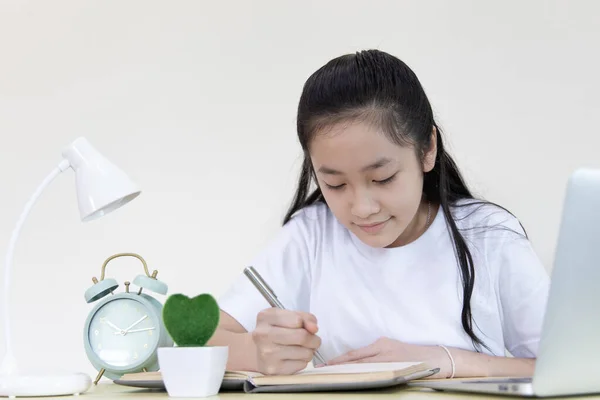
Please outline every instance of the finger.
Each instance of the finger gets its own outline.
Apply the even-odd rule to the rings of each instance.
[[[381,354],[376,354],[378,355],[363,358],[352,361],[355,363],[373,363],[388,362],[395,361],[388,356]]]
[[[305,321],[311,321],[315,323],[316,324],[318,323],[317,319],[315,315],[307,312],[299,311],[297,311],[295,312],[302,316]]]
[[[261,322],[266,323],[273,326],[277,326],[289,328],[299,328],[303,327],[311,333],[315,334],[318,330],[315,316],[311,314],[299,311],[294,311],[275,308],[269,308],[260,312],[257,318],[257,324]]]
[[[329,365],[333,364],[337,364],[351,362],[358,360],[376,356],[380,353],[378,347],[374,345],[370,345],[356,350],[351,351],[345,354],[338,357],[334,358],[328,362]]]
[[[314,350],[310,349],[300,346],[281,346],[279,352],[278,357],[282,360],[305,361],[303,362],[307,363],[311,361],[314,355]]]
[[[301,311],[295,311],[302,317],[303,321],[303,327],[311,333],[315,334],[318,330],[318,322],[316,316],[310,313],[305,312]]]
[[[321,343],[321,339],[317,336],[310,333],[305,329],[295,329],[276,327],[272,327],[269,332],[269,339],[273,342],[282,345],[296,345],[312,349],[316,349],[320,347]]]
[[[281,374],[287,375],[289,374],[293,374],[304,369],[307,366],[308,362],[303,360],[286,360],[283,364],[281,371]]]
[[[290,375],[295,373],[303,369],[307,366],[307,362],[298,360],[286,360],[264,366],[259,371],[266,375]]]
[[[301,315],[294,311],[276,308],[273,307],[263,310],[258,314],[257,319],[257,323],[265,323],[273,326],[277,326],[287,328],[302,328],[304,324],[304,321]]]
[[[317,324],[311,321],[305,321],[304,324],[304,329],[306,329],[309,333],[314,334],[316,334],[317,333],[319,329]]]

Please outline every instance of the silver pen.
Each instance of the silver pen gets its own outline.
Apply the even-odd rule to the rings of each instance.
[[[259,291],[271,306],[276,308],[285,309],[282,303],[279,301],[274,292],[264,280],[261,276],[252,266],[249,266],[244,269],[244,273]],[[317,349],[314,354],[314,356],[320,364],[327,365],[324,359]]]

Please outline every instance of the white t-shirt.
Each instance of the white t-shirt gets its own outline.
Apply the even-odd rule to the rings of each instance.
[[[463,291],[460,271],[442,207],[425,233],[408,245],[392,248],[376,248],[366,245],[340,223],[324,203],[317,203],[299,211],[269,244],[251,263],[275,292],[285,308],[310,312],[316,316],[322,341],[320,351],[324,358],[331,359],[348,351],[370,345],[382,336],[408,343],[431,345],[439,344],[475,351],[472,341],[464,331],[461,322],[462,296]],[[510,229],[523,233],[521,226],[512,215],[493,205],[473,205],[468,201],[461,201],[467,207],[454,207],[452,213],[471,251],[475,267],[475,284],[471,302],[474,332],[492,351],[481,348],[483,352],[495,355],[505,355],[505,348],[516,357],[536,357],[550,281],[548,275],[527,239],[514,233]],[[270,306],[246,277],[241,273],[229,290],[219,300],[220,308],[229,314],[250,332],[255,328],[257,313]]]

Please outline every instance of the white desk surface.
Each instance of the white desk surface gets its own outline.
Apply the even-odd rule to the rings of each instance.
[[[216,396],[204,398],[208,400],[219,400],[240,399],[244,397],[251,400],[280,400],[325,400],[330,399],[334,400],[355,399],[385,399],[420,400],[429,399],[450,400],[473,400],[489,398],[497,400],[508,399],[519,399],[514,397],[436,392],[429,389],[411,388],[400,386],[394,388],[382,390],[357,392],[294,393],[262,393],[248,394],[241,392],[222,392]],[[129,399],[140,400],[169,399],[168,394],[163,390],[141,389],[119,385],[109,382],[100,382],[97,386],[93,386],[86,392],[77,397],[70,396],[50,397],[37,397],[36,400],[47,400],[51,399],[62,400],[70,399],[89,400]],[[600,399],[600,395],[596,396],[585,396],[585,399]],[[26,399],[22,396],[17,399]]]

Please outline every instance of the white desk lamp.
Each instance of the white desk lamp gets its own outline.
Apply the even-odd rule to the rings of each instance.
[[[0,368],[0,396],[14,397],[19,396],[41,396],[78,394],[86,391],[91,385],[91,378],[83,373],[63,374],[59,373],[39,374],[26,374],[18,371],[17,364],[12,352],[10,331],[9,302],[10,275],[13,262],[13,256],[15,245],[24,222],[32,207],[43,191],[60,173],[70,168],[74,169],[80,216],[82,221],[86,222],[105,215],[129,202],[141,193],[134,183],[122,171],[96,151],[85,138],[79,138],[63,151],[63,159],[59,164],[43,181],[27,203],[13,232],[6,257],[3,302],[5,348],[6,352]]]

